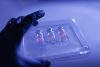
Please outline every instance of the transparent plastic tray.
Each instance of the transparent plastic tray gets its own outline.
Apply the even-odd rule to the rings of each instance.
[[[34,27],[32,26],[29,31],[28,31],[24,37],[23,41],[24,53],[24,54],[28,56],[32,59],[40,59],[38,58],[42,59],[40,58],[45,59],[50,59],[57,58],[66,57],[71,56],[69,57],[76,55],[83,55],[88,53],[89,52],[89,48],[86,41],[84,39],[80,31],[77,29],[76,24],[74,19],[69,19],[71,20],[62,20],[54,21],[44,22],[36,27]]]

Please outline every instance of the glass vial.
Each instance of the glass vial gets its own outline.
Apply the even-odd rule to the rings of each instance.
[[[63,27],[59,27],[58,30],[58,36],[60,41],[66,41],[67,40],[67,36],[65,31]]]
[[[43,34],[41,30],[37,30],[36,33],[36,42],[41,44],[44,43],[44,39]]]
[[[47,31],[47,36],[48,42],[54,43],[55,39],[55,35],[53,29],[51,28],[50,27]]]

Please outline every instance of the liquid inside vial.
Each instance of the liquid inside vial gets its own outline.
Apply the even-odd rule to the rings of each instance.
[[[41,30],[37,30],[36,33],[36,42],[41,44],[45,41],[44,40],[43,34]]]
[[[58,30],[58,34],[60,42],[61,41],[66,41],[67,40],[67,36],[65,31],[63,27],[59,27]]]
[[[47,38],[49,42],[54,43],[55,39],[55,35],[53,29],[51,28],[50,27],[47,31]]]

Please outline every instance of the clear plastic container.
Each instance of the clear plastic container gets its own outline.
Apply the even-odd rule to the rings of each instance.
[[[74,19],[70,19],[66,20],[60,20],[54,21],[44,22],[44,24],[39,25],[36,27],[31,27],[30,29],[24,37],[23,41],[24,53],[25,55],[29,56],[31,60],[34,59],[51,59],[64,57],[68,57],[68,58],[73,56],[82,55],[89,53],[89,48],[86,41],[84,39],[80,31],[77,29],[76,24]]]

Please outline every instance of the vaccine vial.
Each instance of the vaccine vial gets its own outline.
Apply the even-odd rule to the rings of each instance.
[[[58,36],[60,41],[66,41],[67,40],[67,36],[65,31],[63,27],[59,27],[58,30]]]
[[[37,30],[36,33],[36,42],[41,44],[44,43],[44,39],[43,34],[41,30]]]
[[[47,31],[47,38],[49,42],[54,43],[55,39],[55,35],[53,29],[51,28],[50,27]]]

